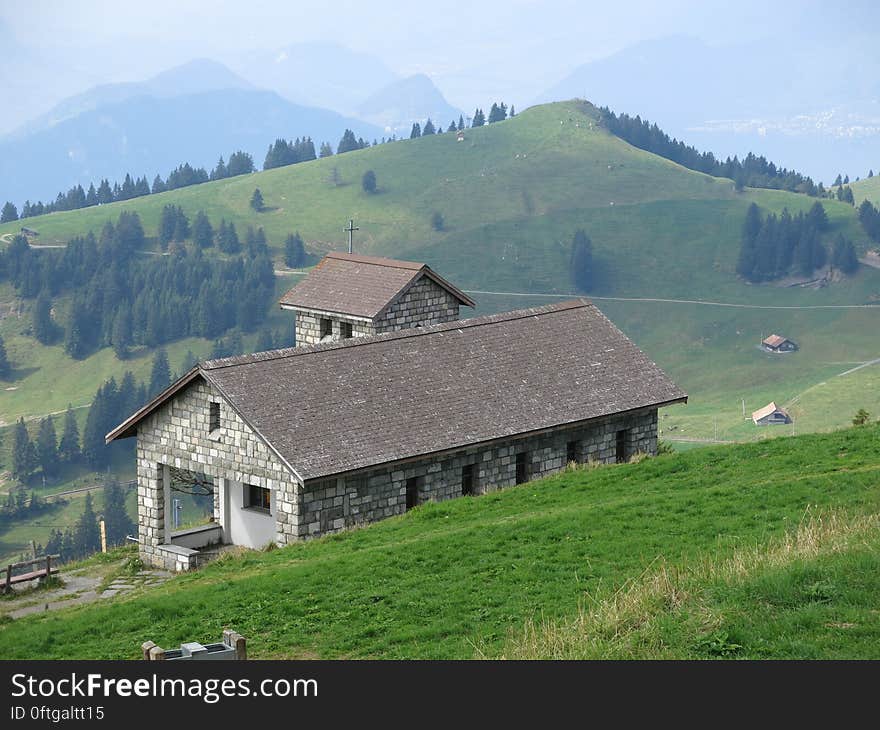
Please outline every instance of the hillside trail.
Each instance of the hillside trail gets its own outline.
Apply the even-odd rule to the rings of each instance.
[[[0,600],[0,614],[16,619],[32,614],[43,613],[71,606],[91,603],[162,584],[172,576],[171,572],[155,569],[144,569],[133,574],[122,571],[126,560],[122,560],[117,563],[86,569],[81,568],[73,571],[60,571],[59,576],[63,582],[63,586],[46,590],[23,587],[19,589],[20,595]]]
[[[572,293],[568,294],[531,293],[479,290],[463,290],[468,294],[520,297],[555,298],[564,299],[583,298],[600,301],[638,302],[649,303],[672,303],[763,310],[816,310],[839,309],[880,309],[880,304],[822,305],[757,305],[740,303],[720,302],[708,300],[697,300],[662,298],[634,297],[618,297],[598,296]]]

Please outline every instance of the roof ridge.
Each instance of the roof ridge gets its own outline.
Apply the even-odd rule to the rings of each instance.
[[[356,262],[365,264],[410,270],[421,270],[428,265],[423,263],[400,260],[383,257],[332,251],[325,254],[325,258],[331,258],[339,260]]]
[[[368,335],[297,347],[292,347],[224,358],[208,360],[200,364],[200,368],[208,371],[223,368],[319,353],[332,350],[373,345],[410,337],[427,336],[453,330],[467,329],[555,313],[579,308],[596,306],[589,300],[581,297],[530,308],[481,316],[421,327],[404,329],[372,335]]]

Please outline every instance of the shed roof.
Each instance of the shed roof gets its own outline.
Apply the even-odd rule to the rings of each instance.
[[[778,411],[779,412],[787,416],[789,415],[785,410],[777,406],[776,402],[771,402],[764,407],[753,412],[752,415],[752,419],[756,422]]]
[[[536,432],[634,410],[685,401],[687,396],[588,300],[575,300],[531,309],[329,343],[204,362],[110,433],[107,441],[135,434],[138,422],[198,376],[208,381],[304,481],[494,440]]]
[[[767,346],[772,347],[778,347],[784,343],[791,340],[787,338],[776,334],[772,334],[763,340],[762,343]]]
[[[373,319],[381,314],[404,294],[415,281],[426,275],[449,292],[462,304],[473,307],[476,303],[463,292],[440,276],[425,264],[363,255],[332,252],[327,254],[305,278],[285,294],[280,301],[281,307],[288,308],[323,311]]]

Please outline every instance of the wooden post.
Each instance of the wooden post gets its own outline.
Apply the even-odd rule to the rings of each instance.
[[[3,592],[7,594],[11,592],[11,584],[12,572],[13,568],[12,564],[8,564],[6,572],[6,583]]]
[[[107,553],[106,528],[104,518],[99,521],[100,530],[101,544],[101,549],[102,553]]]
[[[46,575],[44,579],[49,580],[51,576],[51,555],[47,554],[46,557]]]

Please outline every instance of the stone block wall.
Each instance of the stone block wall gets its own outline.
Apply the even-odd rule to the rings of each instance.
[[[617,457],[617,433],[626,431],[626,459],[639,452],[655,455],[657,446],[657,409],[650,409],[637,413],[606,418],[586,426],[520,439],[512,439],[491,445],[470,447],[442,457],[425,459],[394,467],[385,467],[342,478],[334,478],[307,484],[302,492],[297,535],[301,538],[313,537],[372,522],[406,512],[407,480],[418,480],[418,502],[449,499],[462,495],[462,467],[472,464],[475,479],[474,492],[478,494],[513,485],[516,481],[516,455],[521,452],[527,453],[527,479],[535,479],[556,472],[566,467],[569,443],[574,441],[577,461],[615,462]]]
[[[332,339],[340,339],[342,321],[352,324],[352,336],[356,337],[376,333],[376,329],[372,323],[344,316],[337,313],[295,310],[295,340],[297,346],[309,345],[319,343],[321,339],[320,320],[330,318],[332,326]]]
[[[416,326],[423,326],[459,320],[459,301],[448,291],[426,276],[421,276],[376,322],[376,332],[388,332]]]
[[[140,556],[144,562],[173,570],[178,568],[179,560],[174,554],[159,548],[171,539],[165,533],[165,517],[163,465],[204,473],[214,478],[216,490],[224,489],[225,480],[254,484],[273,491],[276,496],[276,543],[286,544],[298,536],[296,508],[300,486],[295,478],[277,457],[206,382],[197,380],[139,424],[137,442],[138,515]],[[209,404],[220,401],[221,427],[209,434]],[[215,519],[219,520],[218,499],[215,494]]]

